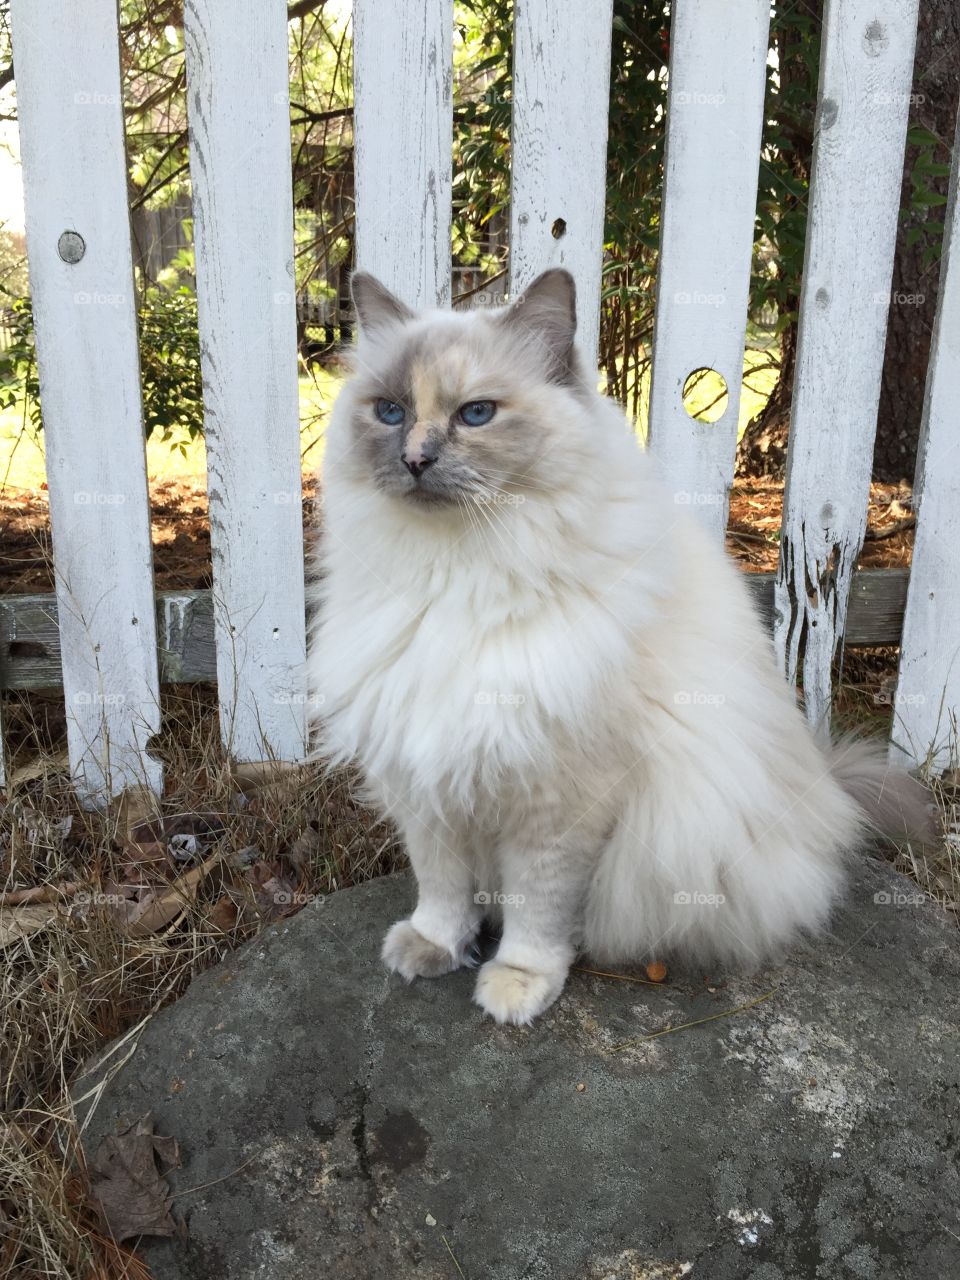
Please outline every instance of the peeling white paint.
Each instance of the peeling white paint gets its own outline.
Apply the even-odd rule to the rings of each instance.
[[[830,716],[832,664],[844,631],[852,572],[864,538],[895,244],[917,20],[917,0],[873,0],[827,5],[824,21],[818,108],[782,524],[781,555],[775,594],[775,643],[787,677],[794,682],[801,664],[806,712],[811,724],[827,724]],[[865,38],[865,32],[882,28],[885,42]]]

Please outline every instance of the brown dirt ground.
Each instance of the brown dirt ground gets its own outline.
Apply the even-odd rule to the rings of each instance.
[[[197,589],[211,586],[211,564],[206,492],[201,483],[170,480],[155,483],[152,488],[154,564],[157,589]],[[52,592],[53,582],[48,504],[46,491],[18,492],[0,492],[0,594],[26,594]],[[728,550],[747,572],[773,571],[776,567],[782,506],[782,484],[763,479],[741,479],[733,488],[727,539]],[[901,526],[911,518],[910,489],[901,485],[872,485],[867,539],[860,560],[861,567],[908,566],[912,551],[914,529]],[[310,527],[316,493],[315,480],[304,479],[304,523]]]

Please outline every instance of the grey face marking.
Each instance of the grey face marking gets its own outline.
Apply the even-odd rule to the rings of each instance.
[[[461,433],[454,420],[460,402],[456,375],[469,359],[463,334],[442,332],[408,333],[394,361],[380,374],[361,373],[358,377],[358,407],[354,420],[355,436],[375,482],[383,492],[425,503],[452,502],[481,488],[482,477],[459,446]],[[406,411],[404,421],[392,428],[376,421],[373,406],[379,397],[399,402]],[[431,461],[425,468],[417,465],[427,458]]]

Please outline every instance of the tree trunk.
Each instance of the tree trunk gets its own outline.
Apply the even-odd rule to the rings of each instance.
[[[791,324],[781,335],[780,367],[776,383],[768,400],[756,417],[750,420],[738,445],[737,460],[737,473],[743,475],[782,478],[785,471],[787,441],[796,354],[797,325]],[[795,312],[800,300],[794,299],[790,305]]]
[[[916,202],[913,175],[918,158],[925,154],[937,162],[949,162],[960,91],[960,9],[955,0],[921,0],[910,121],[911,128],[923,128],[940,140],[937,147],[911,142],[907,147],[901,202],[902,214],[898,230],[873,467],[873,479],[893,483],[914,477],[926,374],[937,296],[944,206]],[[948,178],[944,174],[923,175],[923,187],[946,196]]]

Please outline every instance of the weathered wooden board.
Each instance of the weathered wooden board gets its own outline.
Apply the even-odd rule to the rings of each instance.
[[[60,685],[60,653],[55,596],[49,595],[0,597],[0,689],[32,689],[54,687]],[[210,591],[159,592],[156,607],[161,681],[165,683],[188,682],[215,682],[217,673],[213,635],[213,603]],[[899,643],[907,589],[908,570],[864,570],[854,574],[846,637],[847,646],[892,645]],[[745,575],[755,601],[769,626],[774,624],[774,573]]]
[[[844,634],[850,578],[864,538],[900,190],[917,18],[917,0],[828,0],[825,16],[810,205],[787,470],[775,638],[788,678],[794,679],[802,659],[806,712],[813,725],[827,723],[830,714],[832,661]]]
[[[285,0],[187,0],[184,13],[191,167],[217,642],[217,666],[223,740],[240,760],[302,758],[305,748],[305,630],[296,323]]]
[[[612,0],[596,0],[587,7],[581,0],[516,0],[513,65],[510,293],[518,296],[537,274],[550,267],[563,266],[573,274],[577,284],[579,345],[589,363],[595,364],[597,356],[605,197],[612,12]]]
[[[770,6],[767,0],[749,0],[732,6],[728,0],[679,0],[672,6],[666,149],[648,445],[668,486],[720,541],[726,527],[735,460],[754,228],[767,57]],[[681,398],[687,378],[698,369],[713,369],[725,379],[729,397],[723,415],[712,423],[691,418]]]
[[[929,365],[915,488],[919,499],[918,520],[903,632],[892,741],[894,754],[941,769],[957,764],[957,723],[960,718],[960,434],[957,430],[960,400],[960,127],[958,123],[940,278],[937,315]]]
[[[146,744],[160,726],[151,550],[125,158],[116,0],[87,0],[82,13],[65,14],[58,0],[14,0],[12,15],[30,274],[43,415],[71,767],[82,795],[95,802],[136,782],[160,788],[161,766],[147,755]]]
[[[372,273],[413,308],[447,307],[450,301],[451,259],[452,115],[453,0],[355,0],[353,7],[355,126],[356,260],[358,268]]]

